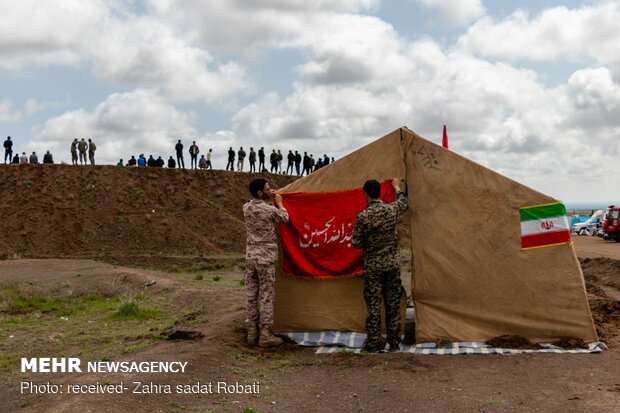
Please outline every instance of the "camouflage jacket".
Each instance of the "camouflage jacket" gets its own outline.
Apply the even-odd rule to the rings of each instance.
[[[363,265],[365,272],[381,272],[399,268],[399,252],[396,227],[398,217],[405,212],[408,206],[408,199],[404,192],[399,192],[394,203],[386,204],[379,200],[372,200],[366,208],[357,215],[352,236],[352,245],[356,248],[363,248]]]
[[[262,200],[256,199],[252,199],[244,205],[243,208],[247,234],[246,243],[246,258],[254,258],[270,260],[275,260],[277,257],[277,250],[276,237],[274,223],[286,223],[289,219],[288,212],[284,209],[279,209],[268,203]]]

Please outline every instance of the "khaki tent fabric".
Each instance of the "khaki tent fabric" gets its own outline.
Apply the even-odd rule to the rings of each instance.
[[[428,141],[406,128],[401,128],[321,170],[286,187],[283,191],[322,191],[358,187],[368,178],[382,179],[406,175],[409,193],[412,253],[415,269],[412,290],[416,311],[416,341],[421,342],[444,338],[460,341],[483,341],[502,335],[519,335],[536,342],[554,340],[568,335],[589,342],[598,340],[587,302],[583,276],[572,246],[568,245],[521,251],[519,208],[553,202],[553,198],[537,192]],[[311,331],[330,330],[363,331],[366,313],[362,295],[363,280],[309,281],[287,278],[278,273],[276,284],[275,331]]]

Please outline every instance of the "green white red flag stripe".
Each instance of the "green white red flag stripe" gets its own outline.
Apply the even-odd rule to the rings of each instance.
[[[520,208],[521,234],[521,250],[567,244],[571,242],[570,229],[564,205],[558,202],[549,204]]]

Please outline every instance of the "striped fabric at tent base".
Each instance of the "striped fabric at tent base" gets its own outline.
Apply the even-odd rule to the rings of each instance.
[[[607,349],[606,345],[601,342],[588,343],[588,349],[566,349],[547,343],[539,343],[542,349],[520,349],[494,348],[484,343],[478,342],[453,342],[446,346],[439,347],[433,342],[414,344],[400,344],[400,352],[405,353],[428,355],[465,355],[476,354],[480,355],[493,354],[502,354],[506,355],[517,354],[545,353],[568,354],[584,354],[597,353]],[[366,337],[366,333],[352,332],[328,331],[324,332],[302,332],[282,334],[302,346],[317,347],[316,354],[327,354],[343,352],[356,353],[361,353],[363,342]]]

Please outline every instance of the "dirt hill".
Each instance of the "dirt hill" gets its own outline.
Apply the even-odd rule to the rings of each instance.
[[[109,166],[79,167],[64,165],[0,165],[0,217],[0,258],[15,257],[109,257],[161,255],[199,256],[243,252],[245,247],[245,232],[241,205],[249,199],[248,182],[261,174],[242,173],[223,171],[186,170],[159,168],[134,168]],[[265,174],[272,187],[281,187],[293,181],[296,177]]]

